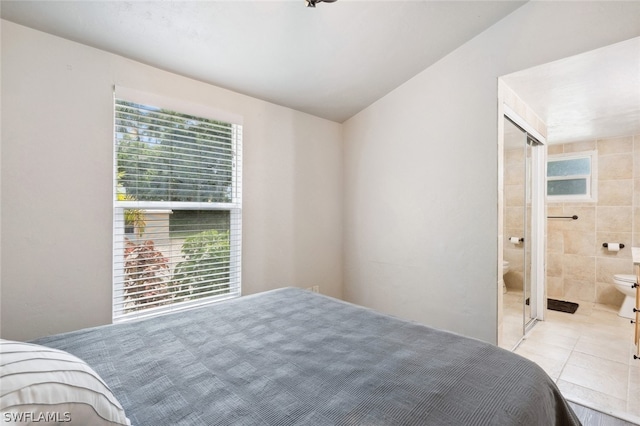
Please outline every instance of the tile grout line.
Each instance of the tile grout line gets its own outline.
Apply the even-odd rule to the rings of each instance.
[[[555,382],[558,383],[567,365],[569,360],[574,353],[579,353],[595,357],[604,360],[621,364],[625,366],[627,370],[627,378],[626,397],[624,400],[625,413],[629,413],[632,416],[630,408],[631,400],[631,382],[632,366],[629,360],[625,363],[604,357],[593,355],[576,350],[578,343],[587,333],[583,327],[580,327],[577,333],[577,338],[566,361],[563,365],[559,376]],[[591,317],[593,312],[590,312],[586,317]],[[624,413],[618,413],[618,417],[626,417],[623,415],[619,415]],[[582,385],[574,384],[575,385],[583,387]],[[610,413],[615,416],[614,412]],[[614,397],[612,394],[608,396]],[[608,412],[612,410],[604,410]]]
[[[560,334],[554,334],[555,327],[542,329],[543,323],[539,324],[531,329],[523,338],[517,348],[512,349],[515,353],[519,347],[528,348],[526,344],[529,340],[537,340],[534,344],[538,349],[541,357],[545,358],[544,352],[552,351],[556,348],[555,339],[551,342],[536,338],[538,332],[547,333],[558,336],[566,342],[570,339],[574,339],[572,345],[563,345],[567,354],[565,359],[558,359],[558,372],[553,379],[558,387],[561,379],[571,385],[589,392],[601,393],[603,397],[612,398],[619,401],[619,408],[614,408],[605,402],[601,404],[589,399],[584,400],[570,391],[565,396],[570,401],[576,402],[622,419],[632,419],[640,425],[639,418],[631,408],[635,408],[635,400],[632,401],[632,390],[631,383],[633,370],[630,361],[622,361],[618,352],[610,353],[591,352],[589,346],[594,344],[593,339],[607,346],[608,338],[618,340],[624,337],[616,332],[622,324],[616,316],[616,312],[610,309],[597,309],[593,301],[585,315],[560,317],[550,316],[543,322],[560,326]],[[571,364],[570,360],[578,355],[590,357],[609,363],[613,363],[621,367],[622,377],[611,383],[617,383],[626,387],[624,392],[618,397],[601,389],[595,388],[569,380],[565,377]],[[571,395],[576,396],[577,400],[572,399]]]
[[[630,357],[629,361],[627,365],[627,387],[626,410],[627,412],[631,413],[632,393],[632,384],[633,362],[635,361],[633,358],[633,350],[634,344],[633,346],[633,342],[630,346],[631,349],[628,355]],[[637,402],[637,399],[633,402]]]
[[[572,347],[567,358],[564,362],[561,369],[560,370],[557,381],[559,382],[560,378],[566,367],[569,361],[569,360],[573,354],[578,343],[578,342],[582,336],[582,328],[584,327],[580,327],[580,332],[578,333],[578,337]]]

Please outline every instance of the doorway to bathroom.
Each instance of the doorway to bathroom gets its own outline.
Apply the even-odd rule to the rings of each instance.
[[[527,332],[540,320],[544,318],[544,299],[544,186],[546,153],[543,136],[528,124],[526,120],[506,103],[502,107],[501,131],[502,149],[502,186],[503,190],[502,205],[502,285],[499,290],[502,294],[502,328],[498,339],[501,346],[508,349],[514,349]]]
[[[577,197],[570,200],[553,197],[547,200],[546,245],[545,295],[552,299],[577,303],[579,307],[573,314],[551,310],[545,311],[545,322],[539,322],[516,347],[515,352],[537,363],[554,379],[563,395],[568,399],[640,423],[640,408],[636,390],[640,388],[639,361],[634,359],[633,324],[623,316],[625,295],[617,289],[616,275],[633,274],[633,266],[630,247],[640,245],[640,196],[640,89],[640,37],[504,76],[499,79],[500,108],[505,104],[511,105],[546,137],[545,148],[548,162],[556,164],[549,167],[550,189]],[[507,336],[507,309],[513,294],[498,291],[498,312],[499,336]],[[499,175],[499,230],[503,229],[503,202],[510,196],[504,184],[507,178],[504,171]],[[498,269],[508,257],[509,234],[499,236]],[[557,169],[563,162],[578,165],[589,161],[591,165],[564,177]],[[499,141],[498,158],[499,170],[505,170],[505,141]],[[500,109],[498,117],[499,139],[504,132],[504,110]],[[502,347],[512,349],[505,338],[499,338]],[[566,192],[568,183],[576,183],[570,194]]]

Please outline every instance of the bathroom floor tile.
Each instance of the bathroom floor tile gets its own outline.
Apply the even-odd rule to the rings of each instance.
[[[581,316],[574,314],[562,313],[564,312],[550,311],[548,310],[546,314],[546,322],[562,325],[569,328],[572,328],[579,332],[586,326],[589,324],[585,321],[589,318],[585,315]]]
[[[565,381],[596,391],[607,394],[619,399],[626,400],[628,393],[628,364],[621,363],[574,351],[569,358],[559,378]]]
[[[625,412],[627,409],[627,403],[625,399],[616,398],[610,395],[560,379],[557,383],[559,389],[564,396],[572,401],[586,405],[604,412],[610,413]]]
[[[593,336],[608,341],[609,337],[616,339],[623,339],[632,342],[634,330],[634,328],[632,324],[628,322],[623,322],[622,324],[616,325],[612,325],[600,324],[594,327],[592,323],[588,328],[588,331],[582,334]]]
[[[581,301],[576,301],[579,305],[578,309],[576,311],[573,315],[577,317],[586,317],[590,316],[593,312],[595,308],[595,303],[591,302]]]
[[[628,339],[611,335],[607,338],[597,334],[583,334],[578,340],[574,348],[576,352],[582,353],[608,360],[617,362],[628,365],[630,360],[629,353],[630,338]],[[603,340],[608,343],[603,344]]]
[[[613,306],[599,303],[594,304],[594,310],[602,311],[615,314],[617,315],[619,309]]]
[[[620,317],[616,314],[600,310],[594,310],[592,314],[588,317],[587,322],[591,324],[605,325],[607,326],[618,327],[622,329],[627,328],[632,328],[631,325],[630,320],[626,318]]]
[[[640,405],[637,401],[633,401],[632,403],[631,399],[629,402],[628,400],[627,412],[632,415],[637,417],[638,419],[637,424],[640,424]]]
[[[544,369],[547,374],[555,381],[559,377],[561,372],[571,353],[571,349],[568,349],[561,347],[548,344],[546,345],[538,345],[537,343],[529,341],[525,341],[519,345],[515,352],[516,353],[534,362]]]
[[[629,381],[628,400],[631,408],[635,408],[639,415],[640,413],[640,365],[632,365],[629,371]],[[639,364],[640,364],[640,360],[633,360]]]
[[[504,329],[503,332],[502,342],[499,346],[510,351],[514,348],[520,339],[522,333],[518,330],[519,331],[514,330]]]
[[[535,329],[526,337],[526,341],[531,345],[535,344],[535,345],[543,347],[550,346],[560,347],[569,350],[573,349],[578,341],[579,336],[574,333],[564,332],[558,329],[550,329],[540,328],[536,325]]]
[[[640,426],[640,360],[634,360],[635,347],[632,342],[633,328],[628,319],[619,317],[615,307],[590,302],[576,301],[581,305],[575,315],[553,311],[546,311],[545,321],[538,322],[514,351],[540,365],[558,385],[561,391],[567,399],[604,412],[626,419],[635,419]],[[509,308],[517,315],[518,304]]]
[[[633,360],[630,367],[629,372],[629,386],[627,402],[627,412],[640,418],[640,360]]]
[[[553,381],[557,381],[559,377],[564,366],[564,362],[560,361],[533,353],[529,353],[526,351],[519,351],[515,352],[535,363],[542,368]]]

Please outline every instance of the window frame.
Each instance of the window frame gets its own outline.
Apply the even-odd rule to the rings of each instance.
[[[216,111],[203,106],[123,88],[115,88],[113,103],[113,124],[114,140],[112,148],[113,158],[113,218],[112,313],[112,322],[119,322],[178,311],[241,296],[242,282],[241,278],[242,252],[242,121],[239,117],[228,114],[220,114]],[[231,194],[229,202],[147,201],[131,200],[118,200],[118,194],[121,190],[118,186],[118,144],[116,115],[117,111],[116,103],[117,99],[142,105],[156,107],[179,114],[186,114],[230,124],[232,131],[231,139],[233,152]],[[229,211],[229,241],[230,249],[229,272],[229,293],[210,296],[127,312],[122,303],[125,289],[124,256],[126,231],[125,226],[124,213],[126,209],[137,209],[150,212],[181,210],[222,211]]]
[[[597,150],[584,151],[555,154],[549,154],[547,157],[547,164],[556,161],[563,161],[588,158],[590,162],[590,174],[580,174],[560,176],[555,176],[551,177],[546,173],[545,189],[547,202],[551,203],[574,202],[597,202],[597,173],[598,167],[597,162],[598,154]],[[548,193],[548,181],[567,181],[574,179],[586,179],[586,194],[562,194],[554,195]]]

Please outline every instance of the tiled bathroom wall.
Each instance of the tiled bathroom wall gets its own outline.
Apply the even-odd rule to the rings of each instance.
[[[548,146],[548,155],[563,153],[597,150],[598,196],[597,202],[548,203],[548,216],[565,216],[578,215],[579,220],[547,219],[547,287],[548,297],[576,302],[583,301],[600,303],[619,307],[624,297],[613,285],[613,275],[619,273],[632,274],[633,270],[631,258],[631,246],[640,246],[640,135]],[[625,244],[625,248],[613,253],[602,246],[604,242],[619,242]]]
[[[504,154],[504,231],[503,256],[509,263],[509,271],[504,276],[504,280],[508,289],[523,290],[524,261],[524,243],[513,244],[509,241],[511,237],[519,238],[524,237],[525,203],[525,152],[523,139],[522,147],[515,149],[505,149]],[[527,214],[530,214],[530,203],[526,203]]]

